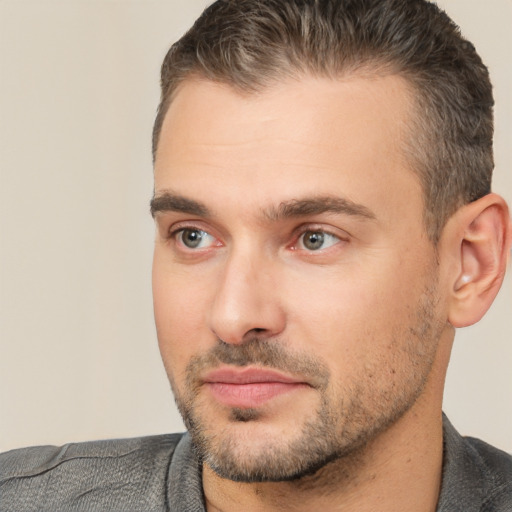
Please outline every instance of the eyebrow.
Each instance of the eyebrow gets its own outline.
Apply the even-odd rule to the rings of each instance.
[[[271,208],[265,211],[265,216],[272,221],[277,221],[283,219],[328,213],[340,214],[357,217],[369,220],[375,220],[376,216],[370,209],[363,205],[354,202],[346,198],[327,195],[329,196],[317,196],[281,202],[277,208]]]
[[[204,204],[186,197],[166,191],[153,197],[150,203],[150,212],[153,218],[160,212],[177,212],[206,217],[212,216],[209,210]]]
[[[329,196],[315,196],[281,202],[277,207],[271,207],[263,210],[263,216],[267,219],[274,222],[286,219],[328,213],[341,214],[369,220],[375,220],[376,216],[370,209],[363,205],[354,202],[346,198],[327,195]],[[171,192],[165,191],[153,197],[150,203],[150,212],[153,217],[160,212],[177,212],[206,217],[212,217],[211,211],[201,202]]]

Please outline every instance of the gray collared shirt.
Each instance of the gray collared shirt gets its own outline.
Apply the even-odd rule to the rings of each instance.
[[[57,511],[142,511],[203,512],[205,508],[201,479],[201,465],[194,453],[189,436],[185,433],[131,439],[69,444],[62,447],[44,446],[10,451],[0,455],[0,512]],[[442,486],[437,512],[512,512],[512,457],[476,439],[461,437],[445,417],[444,422],[444,456]]]

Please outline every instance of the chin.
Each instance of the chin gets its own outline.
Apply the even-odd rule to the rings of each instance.
[[[326,431],[333,432],[334,425],[328,425],[322,416],[313,412],[310,420],[301,420],[292,415],[279,418],[269,415],[258,409],[234,409],[230,410],[222,420],[213,416],[199,418],[198,422],[189,418],[188,424],[191,437],[201,460],[205,463],[220,477],[239,482],[272,482],[296,480],[315,473],[319,469],[339,457],[338,435],[326,436]],[[203,428],[210,424],[215,428]]]

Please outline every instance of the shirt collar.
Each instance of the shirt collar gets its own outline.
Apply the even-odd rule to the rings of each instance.
[[[484,484],[487,479],[485,473],[485,467],[481,462],[476,451],[455,429],[445,415],[443,415],[443,459],[442,482],[437,512],[450,512],[464,510],[464,512],[479,512],[485,493]]]

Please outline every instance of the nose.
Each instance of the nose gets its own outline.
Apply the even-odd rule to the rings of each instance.
[[[280,334],[285,326],[285,314],[279,299],[279,291],[274,278],[275,272],[275,263],[261,255],[251,254],[248,251],[230,254],[217,283],[217,287],[210,313],[210,327],[216,336],[226,343],[235,344],[241,344],[256,335],[260,337],[271,337]]]

